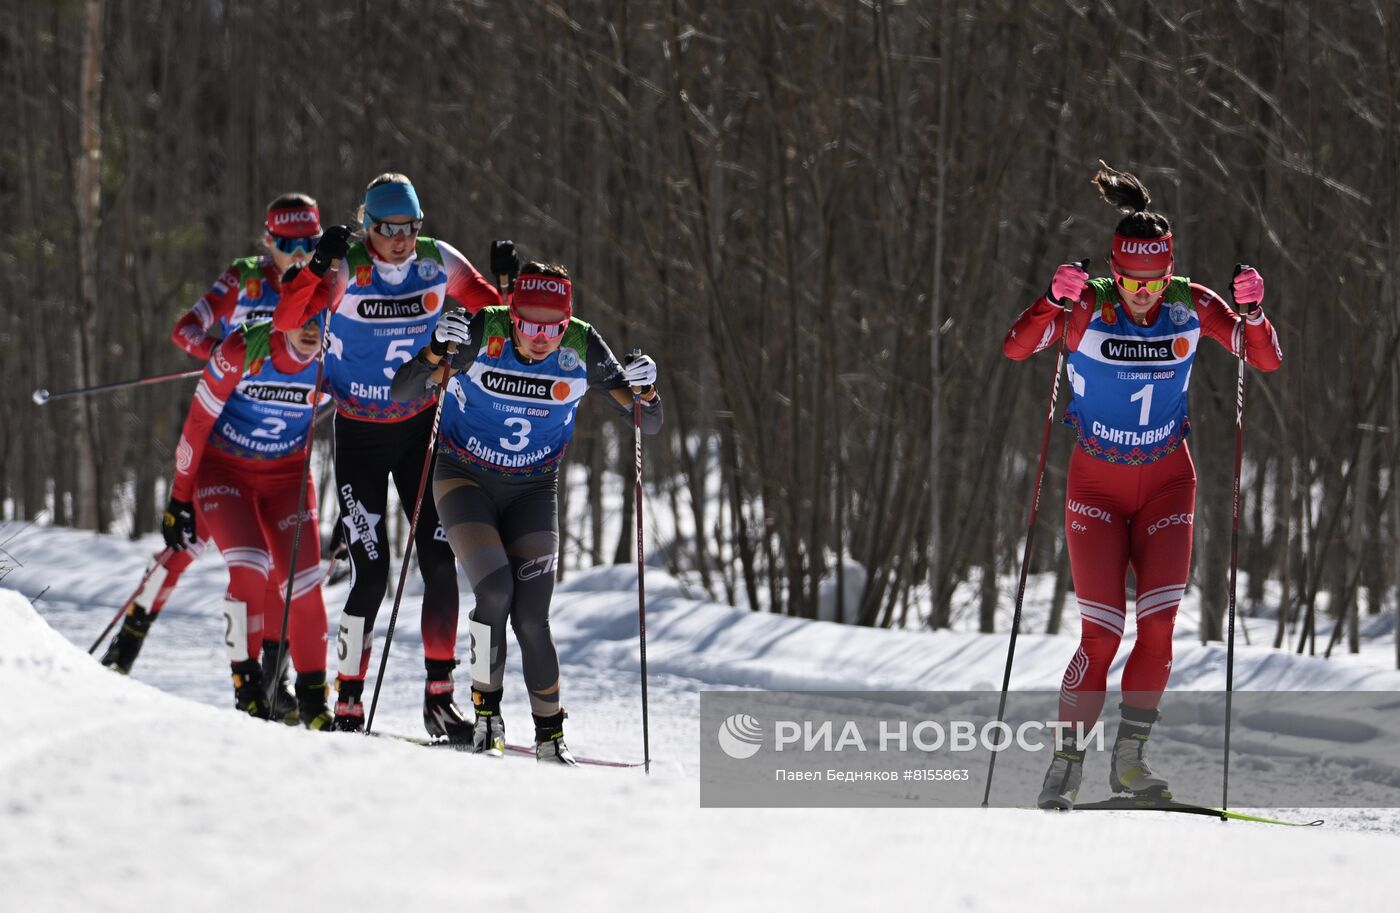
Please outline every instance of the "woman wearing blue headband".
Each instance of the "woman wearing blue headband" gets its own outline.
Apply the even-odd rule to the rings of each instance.
[[[420,235],[424,214],[412,183],[402,174],[386,173],[369,184],[358,218],[363,233],[343,224],[327,228],[308,267],[289,279],[274,319],[276,327],[297,327],[322,310],[330,309],[326,375],[337,405],[335,440],[337,491],[353,570],[352,587],[339,625],[336,729],[356,731],[364,727],[362,693],[371,653],[373,624],[386,590],[389,568],[385,518],[388,480],[392,474],[402,507],[409,512],[415,500],[430,438],[435,396],[429,391],[407,403],[395,402],[389,393],[395,370],[428,344],[449,296],[471,312],[501,303],[499,293],[455,247]],[[473,726],[452,699],[459,598],[454,560],[431,499],[424,499],[414,543],[424,584],[422,630],[427,678],[423,721],[430,735],[469,744]]]

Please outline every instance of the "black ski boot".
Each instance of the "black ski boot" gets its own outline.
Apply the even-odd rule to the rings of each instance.
[[[312,673],[297,674],[296,689],[297,714],[300,724],[311,730],[330,730],[336,718],[327,705],[328,689],[324,670]]]
[[[427,675],[423,716],[425,728],[432,739],[443,739],[462,749],[471,748],[474,736],[474,724],[467,720],[453,699],[454,689],[452,670],[458,664],[456,660],[425,660]]]
[[[1115,793],[1127,792],[1136,796],[1158,799],[1172,799],[1167,780],[1155,774],[1143,755],[1153,725],[1159,718],[1159,713],[1154,709],[1134,708],[1120,703],[1121,721],[1113,749],[1110,773],[1110,785]]]
[[[336,688],[338,696],[334,709],[333,729],[337,731],[352,732],[360,732],[364,730],[365,717],[362,699],[364,680],[354,680],[337,677]]]
[[[129,673],[144,643],[144,639],[151,625],[157,616],[148,613],[145,608],[133,602],[127,609],[123,622],[116,635],[110,642],[100,661],[102,665],[124,675]]]
[[[1059,742],[1036,803],[1041,809],[1066,810],[1073,809],[1082,780],[1083,765],[1085,750],[1070,738]]]
[[[563,722],[568,714],[561,708],[556,714],[549,716],[532,715],[535,723],[535,748],[537,762],[548,762],[561,764],[567,766],[576,766],[576,762],[563,739]]]
[[[274,670],[273,666],[277,661],[280,644],[279,640],[263,640],[261,661],[262,679],[269,689],[271,719],[293,726],[298,725],[300,721],[298,713],[298,697],[292,690],[288,677],[289,650],[284,649],[282,653],[282,662],[280,670]]]
[[[270,718],[270,706],[263,683],[261,666],[257,660],[250,659],[231,664],[236,709],[256,718],[266,720]]]
[[[474,753],[485,754],[495,757],[503,757],[505,752],[504,732],[505,728],[500,709],[500,702],[504,690],[483,691],[473,688],[472,698],[475,715],[472,749]]]

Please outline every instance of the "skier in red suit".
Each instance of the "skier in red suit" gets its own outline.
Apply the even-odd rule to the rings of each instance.
[[[1170,671],[1175,614],[1188,580],[1193,533],[1196,474],[1185,439],[1189,431],[1187,389],[1199,339],[1209,337],[1262,372],[1278,369],[1282,356],[1274,329],[1261,310],[1265,283],[1254,268],[1243,267],[1233,279],[1233,297],[1241,309],[1238,314],[1213,291],[1176,273],[1170,224],[1163,215],[1147,210],[1151,197],[1138,178],[1102,165],[1093,181],[1105,199],[1125,214],[1115,230],[1108,277],[1093,279],[1076,263],[1059,266],[1048,291],[1021,314],[1004,340],[1004,354],[1018,361],[1057,344],[1064,334],[1071,394],[1066,422],[1078,432],[1068,471],[1065,526],[1075,592],[1081,616],[1081,640],[1061,683],[1059,715],[1069,727],[1058,745],[1039,798],[1041,807],[1072,809],[1081,780],[1084,749],[1077,736],[1097,722],[1105,701],[1107,674],[1123,635],[1126,618],[1126,572],[1131,565],[1136,579],[1136,639],[1122,674],[1121,721],[1113,750],[1109,782],[1115,791],[1170,798],[1167,780],[1153,772],[1143,754]]]
[[[173,343],[190,355],[207,362],[218,343],[244,323],[272,316],[281,297],[281,276],[291,267],[303,265],[309,258],[322,231],[317,202],[305,193],[286,193],[271,201],[266,210],[261,254],[234,260],[197,302],[176,323],[171,335]],[[140,653],[146,635],[173,592],[182,574],[202,554],[204,541],[169,555],[162,564],[152,566],[141,588],[128,605],[122,625],[101,658],[102,664],[122,674],[129,673]],[[273,689],[274,715],[293,723],[298,719],[295,701],[284,670],[265,670],[265,677]],[[263,634],[274,643],[281,637],[279,613]],[[278,591],[274,580],[265,599],[275,603]]]

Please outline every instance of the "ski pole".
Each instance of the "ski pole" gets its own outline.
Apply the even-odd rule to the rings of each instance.
[[[90,656],[103,643],[133,602],[142,591],[155,572],[164,566],[165,562],[174,554],[167,546],[157,557],[155,561],[145,573],[129,598],[122,603],[120,609],[98,636],[87,652]]]
[[[156,384],[168,381],[199,376],[203,371],[203,367],[189,371],[175,372],[154,376],[75,389],[52,394],[46,388],[38,388],[33,391],[32,398],[37,405],[43,405],[51,401],[119,389]]]
[[[374,689],[364,731],[367,736],[371,734],[373,721],[382,684],[404,589],[422,504],[433,463],[443,409],[448,396],[448,386],[453,374],[453,358],[456,353],[456,344],[450,343],[443,361],[443,376],[438,391],[438,397],[417,493],[407,535],[407,541]],[[496,281],[498,292],[502,286],[499,275]],[[503,296],[508,303],[508,297]]]
[[[1028,528],[1016,593],[1013,618],[997,715],[997,724],[1003,723],[1011,672],[1020,623],[1029,562],[1034,544],[1036,523],[1051,430],[1057,402],[1059,377],[1063,367],[1068,331],[1073,305],[1070,301],[1068,308],[1062,305],[1064,324],[1060,336],[1055,370],[1029,509]],[[988,806],[998,752],[991,751],[982,807]],[[1077,262],[1081,269],[1086,270],[1090,260],[1086,258]]]
[[[305,506],[306,494],[309,484],[317,418],[316,411],[324,373],[324,356],[328,347],[329,323],[328,318],[322,328],[321,342],[317,355],[317,367],[316,380],[310,397],[312,414],[304,447],[303,468],[295,495],[297,506],[297,518],[284,585],[286,589],[274,673],[271,681],[263,683],[269,702],[283,673],[283,667],[289,642],[288,627],[294,587],[297,574],[296,567],[303,527],[306,517]],[[322,585],[318,579],[317,586]]]
[[[642,434],[641,430],[642,404],[640,388],[632,388],[635,459],[635,485],[634,490],[637,548],[639,639],[640,653],[641,698],[644,751],[644,771],[649,774],[650,757],[649,752],[648,683],[646,648],[643,492],[642,480],[643,466]],[[629,363],[642,355],[640,349],[633,349],[627,359]]]
[[[1235,443],[1232,516],[1232,529],[1230,555],[1229,588],[1227,596],[1227,653],[1225,727],[1221,809],[1228,809],[1228,791],[1233,679],[1233,670],[1239,535],[1241,512],[1241,481],[1244,446],[1245,370],[1245,323],[1242,315],[1237,327],[1239,332],[1238,343],[1238,365],[1236,399],[1236,439]],[[1233,281],[1248,265],[1237,262],[1232,278],[1231,297],[1234,302]]]

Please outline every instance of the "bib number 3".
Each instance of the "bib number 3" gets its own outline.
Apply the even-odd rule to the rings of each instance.
[[[499,444],[503,449],[513,452],[519,452],[525,449],[529,443],[529,435],[532,430],[532,422],[520,417],[511,417],[504,420],[505,426],[514,429],[510,438],[503,437],[499,439]]]

